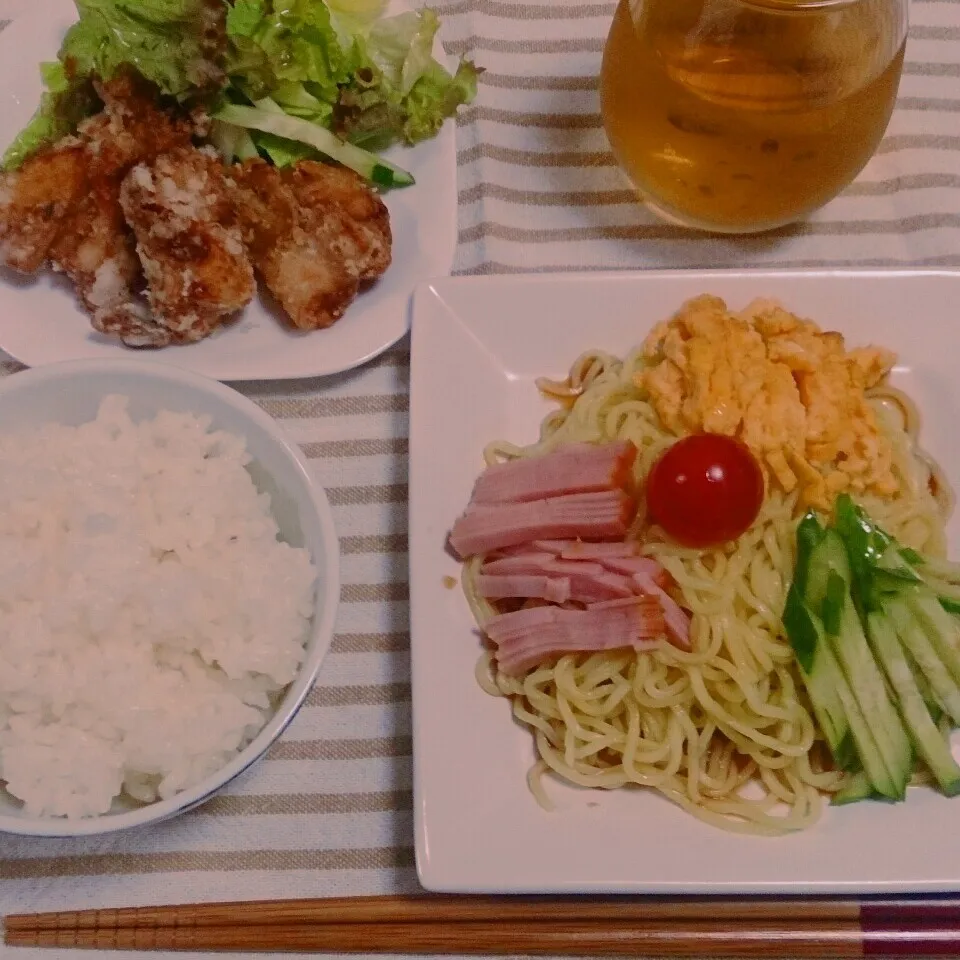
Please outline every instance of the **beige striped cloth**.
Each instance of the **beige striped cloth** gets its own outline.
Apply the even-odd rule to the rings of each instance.
[[[265,760],[204,808],[148,831],[71,842],[0,837],[0,914],[47,909],[229,899],[383,893],[416,890],[412,843],[412,789],[406,545],[408,348],[403,344],[361,370],[324,380],[248,385],[243,389],[291,432],[309,455],[315,477],[330,493],[343,551],[343,600],[334,645],[305,709]],[[448,0],[435,4],[443,15],[449,52],[467,54],[485,67],[476,104],[463,112],[458,126],[459,244],[455,271],[462,274],[624,268],[778,265],[960,265],[960,0],[912,0],[910,39],[898,106],[881,149],[852,187],[807,222],[757,239],[699,237],[659,223],[636,204],[612,162],[598,116],[597,74],[614,4],[579,0]],[[0,0],[0,20],[12,18],[28,0]],[[44,951],[10,951],[11,958],[47,960]]]

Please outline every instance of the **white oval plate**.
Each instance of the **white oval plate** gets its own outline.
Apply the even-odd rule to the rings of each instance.
[[[203,342],[155,351],[132,351],[93,330],[68,281],[47,271],[25,278],[0,266],[0,347],[25,365],[36,366],[72,359],[138,356],[228,381],[281,379],[327,375],[359,366],[397,342],[409,328],[409,296],[418,282],[450,273],[455,251],[457,203],[454,123],[449,120],[435,139],[411,148],[395,147],[386,156],[415,175],[416,185],[385,194],[393,231],[393,264],[373,288],[359,295],[342,319],[328,329],[306,333],[291,331],[282,322],[277,308],[258,296],[235,321]],[[0,151],[4,150],[31,117],[42,91],[39,63],[55,59],[65,31],[77,18],[72,0],[48,0],[30,8],[0,33]]]

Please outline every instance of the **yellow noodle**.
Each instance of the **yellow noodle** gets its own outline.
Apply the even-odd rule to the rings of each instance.
[[[732,831],[773,835],[804,829],[818,820],[824,795],[837,787],[841,775],[813,760],[825,755],[779,619],[793,571],[797,497],[771,489],[753,526],[735,543],[698,551],[672,544],[647,524],[642,502],[633,533],[643,532],[643,554],[656,558],[672,576],[691,615],[692,650],[683,652],[662,640],[653,651],[567,654],[516,679],[498,672],[489,652],[477,666],[477,679],[485,691],[512,699],[514,716],[533,731],[539,758],[527,777],[532,793],[543,806],[553,807],[542,782],[548,772],[581,786],[610,789],[631,785],[652,788],[703,821]],[[541,390],[562,404],[542,422],[539,442],[527,448],[496,440],[483,451],[486,462],[541,455],[568,442],[631,440],[639,450],[635,471],[640,482],[673,437],[662,428],[654,410],[635,386],[633,375],[645,362],[637,350],[622,360],[593,350],[577,358],[565,382],[537,381]],[[864,498],[864,505],[880,524],[914,548],[943,556],[945,520],[953,504],[950,487],[917,445],[919,420],[910,400],[894,389],[880,386],[869,397],[891,439],[901,493],[892,499]],[[463,567],[463,585],[476,621],[481,624],[497,611],[474,590],[474,579],[484,558],[474,556]]]

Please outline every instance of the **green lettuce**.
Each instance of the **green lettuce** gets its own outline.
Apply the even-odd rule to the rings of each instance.
[[[60,62],[69,64],[74,75],[83,77],[95,74],[105,78],[111,78],[121,66],[130,65],[165,94],[183,99],[221,86],[223,75],[219,62],[224,50],[223,22],[225,11],[221,0],[75,0],[80,19],[67,33],[59,54]]]
[[[410,144],[436,136],[446,118],[454,115],[459,106],[472,102],[477,92],[477,70],[468,61],[462,61],[453,78],[436,63],[430,65],[413,86],[406,102],[407,107],[403,130],[403,138]]]
[[[80,18],[65,36],[57,64],[45,65],[45,91],[36,114],[4,155],[4,166],[15,167],[32,152],[75,130],[80,120],[100,107],[91,85],[94,77],[112,78],[121,67],[130,66],[167,96],[202,104],[223,122],[217,132],[217,145],[226,159],[259,153],[281,166],[320,152],[357,169],[386,170],[381,185],[402,185],[410,181],[409,174],[371,155],[396,142],[414,144],[435,135],[457,108],[475,98],[478,68],[463,59],[452,74],[432,56],[439,20],[430,8],[384,18],[385,0],[75,0]],[[266,101],[293,122],[287,125],[260,114]],[[224,120],[235,106],[246,120]]]
[[[100,104],[90,81],[95,75],[110,80],[121,67],[130,65],[165,94],[184,100],[203,97],[221,87],[225,79],[220,64],[226,45],[224,23],[226,11],[222,0],[75,0],[80,19],[66,33],[57,62],[41,65],[45,88],[38,110],[3,155],[3,169],[16,169],[28,155],[72,132],[83,118],[95,112]]]
[[[4,152],[0,166],[5,170],[17,169],[26,158],[40,148],[73,132],[80,121],[94,111],[98,100],[90,83],[85,80],[70,80],[62,62],[42,63],[40,68],[45,88],[38,108],[28,123]]]
[[[383,18],[384,0],[234,0],[227,14],[227,31],[230,47],[226,69],[231,79],[234,102],[254,102],[268,96],[289,114],[316,123],[368,149],[382,149],[397,141],[412,144],[435,135],[445,120],[475,96],[478,70],[471,62],[463,59],[452,76],[431,54],[440,21],[430,8]]]
[[[348,82],[353,72],[362,65],[354,45],[342,46],[332,23],[330,9],[320,0],[237,0],[227,14],[227,33],[231,43],[231,54],[227,64],[227,71],[241,90],[253,99],[274,95],[278,84],[304,83],[306,92],[329,106],[336,102],[340,85]]]

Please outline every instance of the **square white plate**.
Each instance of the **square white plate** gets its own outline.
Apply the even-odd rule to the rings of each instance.
[[[328,329],[304,333],[291,329],[275,306],[257,295],[236,320],[202,342],[152,351],[133,351],[93,330],[68,281],[46,269],[34,277],[23,277],[0,266],[0,347],[28,367],[82,358],[134,357],[170,364],[221,380],[265,380],[326,375],[356,367],[387,349],[408,331],[410,294],[418,283],[450,273],[456,246],[457,195],[454,121],[449,120],[435,138],[411,148],[394,147],[384,155],[415,175],[416,185],[384,194],[393,233],[393,262],[382,278],[355,299],[341,319]],[[32,116],[41,96],[40,62],[55,60],[64,35],[78,16],[72,0],[44,0],[23,11],[0,35],[0,155]],[[409,0],[391,0],[389,13],[397,13],[416,6]],[[443,58],[439,40],[434,53]]]
[[[545,783],[558,809],[546,813],[527,790],[526,774],[535,757],[532,736],[512,720],[509,702],[481,692],[473,673],[482,646],[461,590],[447,586],[444,577],[459,577],[459,565],[445,550],[446,532],[467,503],[488,441],[501,436],[522,444],[536,440],[539,421],[551,408],[532,383],[540,374],[563,378],[571,362],[589,346],[622,354],[689,297],[705,292],[716,293],[737,309],[758,296],[776,296],[790,309],[847,335],[851,345],[875,342],[895,349],[901,357],[892,377],[920,405],[923,444],[960,486],[960,376],[960,272],[704,272],[451,278],[419,288],[414,298],[411,414],[410,537],[416,856],[420,879],[427,889],[453,892],[812,893],[960,890],[960,803],[925,789],[912,790],[904,804],[865,803],[826,809],[820,822],[807,832],[783,838],[744,837],[704,825],[651,791],[588,791]],[[955,515],[948,529],[955,556],[960,550],[960,516]]]

